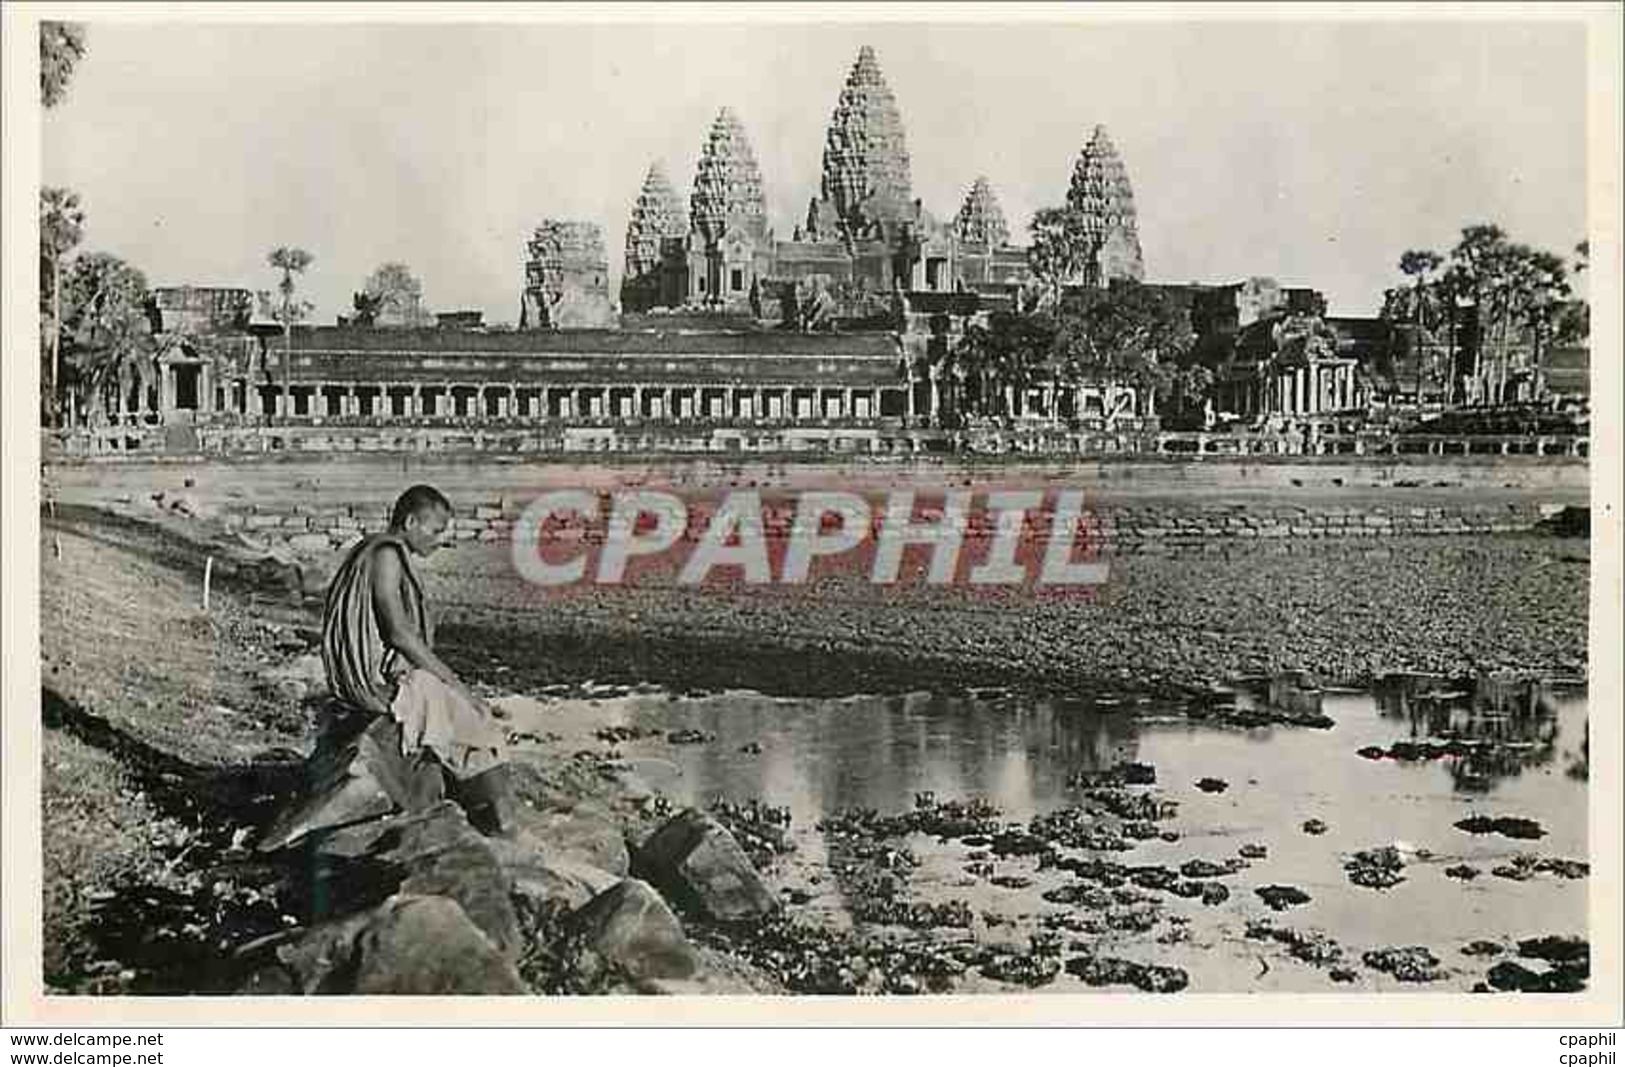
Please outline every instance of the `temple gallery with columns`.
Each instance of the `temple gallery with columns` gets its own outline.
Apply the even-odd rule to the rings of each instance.
[[[281,326],[264,295],[237,288],[180,286],[155,289],[150,313],[158,350],[153,365],[109,384],[82,422],[120,427],[391,426],[589,427],[825,429],[832,439],[940,430],[959,425],[955,388],[941,357],[970,324],[1017,305],[1033,290],[1027,249],[1014,243],[991,179],[975,176],[956,215],[940,220],[915,197],[902,114],[872,50],[864,47],[839,88],[826,134],[819,194],[787,236],[769,225],[763,176],[741,117],[724,107],[701,142],[691,192],[685,205],[661,162],[651,163],[633,206],[616,300],[601,228],[590,221],[546,219],[527,241],[519,328],[485,327],[478,313],[446,313],[437,327]],[[1363,405],[1360,356],[1334,337],[1289,359],[1245,344],[1216,377],[1215,392],[1224,408],[1247,416],[1286,417],[1352,411]],[[1085,136],[1065,198],[1090,243],[1072,287],[1094,289],[1144,281],[1137,212],[1125,162],[1103,126]],[[1003,399],[1007,420],[1110,437],[1155,431],[1158,412],[1146,391],[1108,377],[1069,381],[1041,375]],[[1189,308],[1196,331],[1262,334],[1257,326],[1325,306],[1316,293],[1255,279],[1228,285],[1156,285]]]

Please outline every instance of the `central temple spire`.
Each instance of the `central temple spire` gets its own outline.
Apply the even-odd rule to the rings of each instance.
[[[910,218],[913,197],[909,161],[902,120],[893,93],[883,78],[872,47],[862,46],[843,88],[828,128],[823,158],[822,197],[832,203],[842,224],[850,232],[862,230],[867,223]]]

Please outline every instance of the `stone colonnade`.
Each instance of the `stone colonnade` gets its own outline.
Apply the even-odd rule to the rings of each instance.
[[[786,384],[699,383],[526,384],[437,381],[357,383],[297,382],[288,387],[237,380],[222,384],[214,400],[217,410],[230,414],[287,418],[456,419],[599,420],[747,420],[809,422],[901,416],[907,413],[907,387]]]
[[[1263,372],[1248,381],[1244,380],[1231,386],[1230,400],[1239,415],[1311,416],[1355,409],[1359,404],[1358,389],[1353,359],[1313,363],[1293,368],[1275,368],[1273,373]]]
[[[1066,419],[1099,419],[1107,421],[1138,416],[1140,395],[1134,386],[1117,383],[1067,383],[1049,381],[1021,390],[1005,386],[1003,396],[1004,409],[1012,418],[1056,422]],[[948,400],[948,388],[933,367],[933,374],[908,386],[909,415],[928,419],[934,424],[941,418]]]
[[[167,398],[161,386],[134,382],[126,389],[117,382],[105,388],[101,401],[109,423],[116,426],[156,425],[160,423]]]

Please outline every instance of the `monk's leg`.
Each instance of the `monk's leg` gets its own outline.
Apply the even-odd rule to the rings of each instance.
[[[453,796],[466,812],[472,826],[487,835],[513,836],[518,830],[517,802],[507,764],[500,764],[470,777],[452,780]]]
[[[434,759],[444,773],[447,792],[467,813],[471,823],[483,832],[510,835],[516,831],[516,809],[511,782],[502,755],[503,738],[499,729],[456,691],[426,670],[416,669],[401,677],[391,711],[401,728],[403,754]]]

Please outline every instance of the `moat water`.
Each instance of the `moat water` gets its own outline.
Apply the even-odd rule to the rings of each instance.
[[[849,929],[855,891],[818,823],[844,808],[906,813],[926,791],[942,800],[984,798],[1011,824],[1081,803],[1073,776],[1131,761],[1154,766],[1157,795],[1178,802],[1177,815],[1156,825],[1179,839],[1151,839],[1098,857],[1120,864],[1178,866],[1191,858],[1222,862],[1246,845],[1263,845],[1268,854],[1225,878],[1230,899],[1214,907],[1166,893],[1145,893],[1157,918],[1149,930],[1062,935],[1100,954],[1184,968],[1192,991],[1470,989],[1498,959],[1461,953],[1475,939],[1501,942],[1515,958],[1517,939],[1553,934],[1586,934],[1589,881],[1541,871],[1521,880],[1505,877],[1519,856],[1588,860],[1588,790],[1582,774],[1588,703],[1583,689],[1453,692],[1437,680],[1409,679],[1386,685],[1377,693],[1326,693],[1322,708],[1337,724],[1328,729],[1275,726],[1249,729],[1198,723],[1159,705],[1039,701],[998,693],[794,700],[736,691],[690,698],[646,690],[509,701],[515,729],[561,736],[556,742],[616,755],[637,779],[678,805],[754,800],[788,809],[794,851],[772,862],[768,881],[789,899],[791,914],[832,928]],[[1042,892],[1075,881],[1067,870],[1040,869],[1036,857],[973,857],[973,845],[916,834],[900,842],[920,861],[903,879],[903,899],[931,902],[964,901],[977,917],[969,929],[926,931],[860,927],[859,934],[890,938],[973,938],[989,944],[1024,946],[1048,913],[1084,910],[1043,900]],[[1245,936],[1250,919],[1333,937],[1357,976],[1352,984],[1334,984],[1329,969],[1292,958],[1285,944]],[[1439,981],[1406,986],[1360,962],[1367,949],[1424,945],[1441,961]],[[1403,881],[1385,890],[1353,885],[1343,867],[1353,852],[1393,844],[1404,858]],[[1359,749],[1430,737],[1494,743],[1472,755],[1409,761],[1361,756]],[[1545,835],[1533,840],[1466,832],[1453,825],[1471,815],[1516,816],[1537,821]],[[1253,891],[1265,885],[1293,885],[1310,895],[1307,903],[1274,913]],[[633,727],[655,736],[610,745],[592,735],[605,726]],[[665,735],[687,729],[715,737],[702,743],[672,744]],[[1011,989],[972,973],[959,989]],[[1089,989],[1063,971],[1047,990]],[[1462,863],[1480,872],[1468,882],[1444,873]],[[1222,793],[1197,788],[1205,777],[1227,782]],[[1311,818],[1327,825],[1317,836],[1301,828]],[[1032,880],[997,885],[997,875]]]

